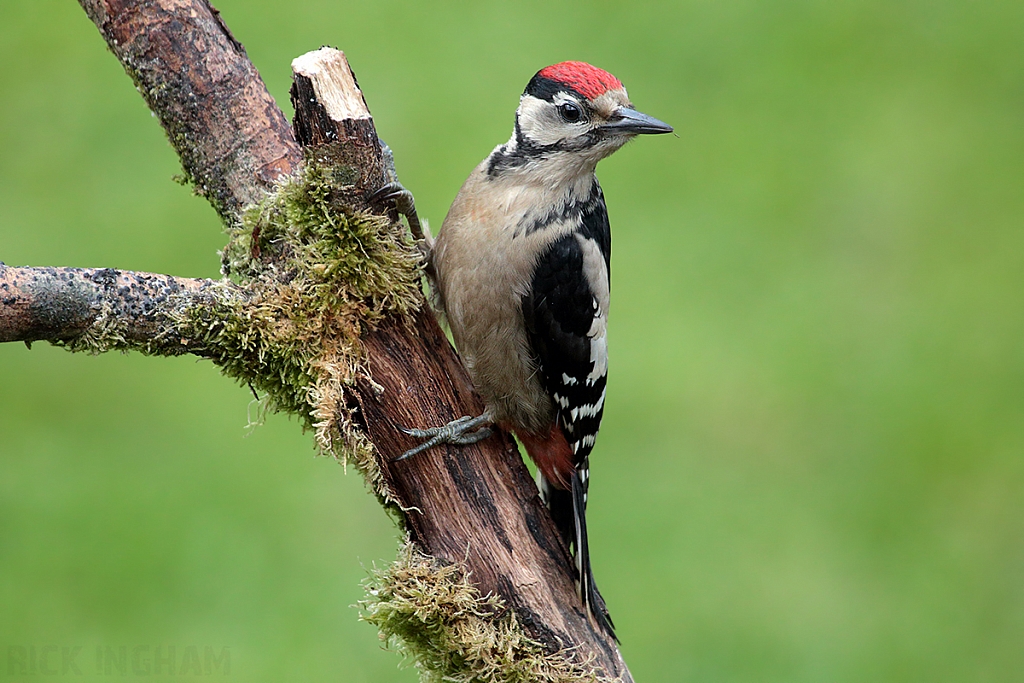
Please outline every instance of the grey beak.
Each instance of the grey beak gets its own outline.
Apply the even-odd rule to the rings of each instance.
[[[610,133],[623,134],[661,134],[673,132],[673,127],[659,120],[630,108],[620,107],[615,112],[609,121],[600,128]]]

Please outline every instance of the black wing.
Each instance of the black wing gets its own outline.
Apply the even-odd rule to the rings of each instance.
[[[523,314],[544,387],[557,405],[559,424],[574,451],[576,464],[583,463],[593,447],[602,416],[606,382],[607,353],[603,318],[595,327],[595,318],[606,316],[610,269],[611,235],[603,192],[596,178],[586,200],[568,205],[562,220],[578,220],[578,232],[557,238],[540,256],[533,275],[530,294],[523,303]],[[549,216],[536,229],[543,229],[555,221]],[[594,263],[593,253],[600,255],[603,266]],[[591,254],[590,263],[586,264],[585,248]]]
[[[543,385],[556,405],[558,423],[574,453],[574,470],[568,478],[571,483],[569,491],[560,490],[541,476],[541,492],[563,537],[574,546],[578,589],[582,602],[601,627],[614,638],[614,626],[595,583],[590,562],[585,513],[589,480],[589,457],[602,419],[606,385],[607,351],[605,334],[610,256],[610,232],[603,196],[596,182],[590,199],[580,213],[580,227],[578,232],[565,235],[552,242],[540,257],[533,275],[530,294],[523,300],[523,315]]]

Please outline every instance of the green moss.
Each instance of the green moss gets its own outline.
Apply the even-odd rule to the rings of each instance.
[[[367,584],[368,600],[361,604],[363,619],[377,626],[385,645],[396,646],[411,658],[420,670],[422,681],[433,683],[564,683],[583,681],[608,681],[597,676],[588,661],[580,661],[567,651],[551,652],[525,634],[513,611],[506,609],[501,599],[493,595],[483,596],[469,583],[459,566],[446,565],[417,551],[408,541],[395,563],[385,569],[374,572]]]
[[[351,458],[401,526],[405,520],[382,479],[374,450],[344,393],[365,372],[360,337],[385,316],[406,316],[422,304],[420,257],[402,227],[384,217],[348,211],[346,177],[310,162],[302,172],[244,213],[240,222],[229,230],[229,241],[222,253],[223,272],[230,278],[193,293],[182,293],[167,315],[166,333],[153,342],[128,342],[114,312],[102,310],[88,332],[68,345],[75,350],[100,351],[131,348],[150,353],[169,353],[169,347],[211,358],[225,374],[258,390],[265,410],[292,412],[316,435],[317,449],[344,462]],[[456,683],[559,683],[604,681],[594,673],[592,662],[570,650],[552,652],[526,634],[516,616],[496,595],[483,596],[467,579],[462,568],[422,555],[408,541],[391,567],[375,573],[367,586],[369,599],[362,604],[365,620],[377,626],[384,642],[399,648],[416,662],[424,681]]]
[[[356,425],[353,407],[345,392],[360,375],[368,378],[363,368],[362,335],[387,316],[406,317],[423,304],[421,258],[402,225],[379,215],[352,211],[352,172],[308,159],[301,172],[281,184],[261,202],[246,209],[238,222],[228,228],[229,240],[221,255],[224,274],[232,278],[194,292],[174,292],[159,306],[156,333],[140,340],[129,338],[128,325],[110,299],[103,299],[92,323],[83,334],[57,343],[73,351],[99,353],[114,350],[134,350],[149,354],[172,355],[189,352],[212,359],[228,375],[260,392],[264,410],[297,414],[305,428],[315,431],[318,450],[346,462],[351,458],[386,504],[394,503],[385,487],[368,438]],[[133,292],[118,299],[120,306],[144,307],[155,302]]]
[[[345,402],[344,391],[360,373],[363,357],[359,341],[361,335],[386,315],[407,315],[421,304],[419,259],[402,227],[383,216],[347,211],[346,193],[349,189],[324,167],[310,161],[298,176],[282,184],[262,202],[246,209],[239,224],[229,229],[229,241],[222,253],[223,270],[247,291],[247,297],[216,297],[211,307],[193,306],[184,310],[182,325],[197,335],[200,343],[227,374],[262,391],[268,409],[298,414],[306,427],[315,430],[318,449],[344,460],[349,457],[380,485],[368,438],[353,426],[352,407]]]
[[[93,322],[85,332],[78,336],[71,339],[54,341],[55,345],[62,346],[73,352],[86,352],[94,355],[111,350],[128,350],[130,345],[126,338],[127,322],[122,319],[109,301],[104,301],[101,306]]]

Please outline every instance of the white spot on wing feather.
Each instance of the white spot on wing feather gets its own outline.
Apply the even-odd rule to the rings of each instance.
[[[599,399],[596,403],[583,405],[573,409],[572,412],[574,422],[579,416],[586,417],[595,417],[602,409],[605,401],[606,389],[604,389]]]

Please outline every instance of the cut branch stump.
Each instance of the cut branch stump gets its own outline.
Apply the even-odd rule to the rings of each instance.
[[[246,214],[313,167],[335,180],[339,191],[329,199],[348,216],[395,222],[394,207],[374,207],[366,198],[393,174],[379,142],[370,113],[343,53],[326,47],[293,60],[294,135],[241,46],[206,0],[79,0],[159,118],[198,192],[209,200],[234,236],[243,235],[251,247],[246,257],[261,267],[258,280],[214,281],[101,269],[15,268],[0,265],[0,341],[49,341],[95,352],[118,348],[163,355],[191,353],[212,359],[242,381],[252,380],[228,362],[219,326],[230,326],[216,316],[258,302],[270,286],[285,287],[296,275],[278,253],[260,249],[262,238]],[[434,576],[457,576],[465,591],[477,596],[477,606],[459,614],[502,636],[512,658],[499,663],[509,671],[460,672],[463,681],[485,673],[489,680],[632,680],[615,642],[591,621],[576,595],[571,560],[510,437],[502,432],[473,446],[441,446],[399,463],[393,459],[415,444],[400,427],[441,425],[462,415],[478,415],[483,407],[463,366],[418,290],[415,305],[402,313],[387,311],[359,323],[359,368],[344,376],[344,398],[332,420],[350,420],[370,445],[370,483],[406,529],[412,548],[405,554],[436,569]],[[422,665],[448,676],[443,649],[465,646],[451,640],[458,623],[432,641],[427,632],[440,626],[426,619],[419,648],[441,648],[439,661],[419,652]],[[393,625],[381,631],[411,638]]]

